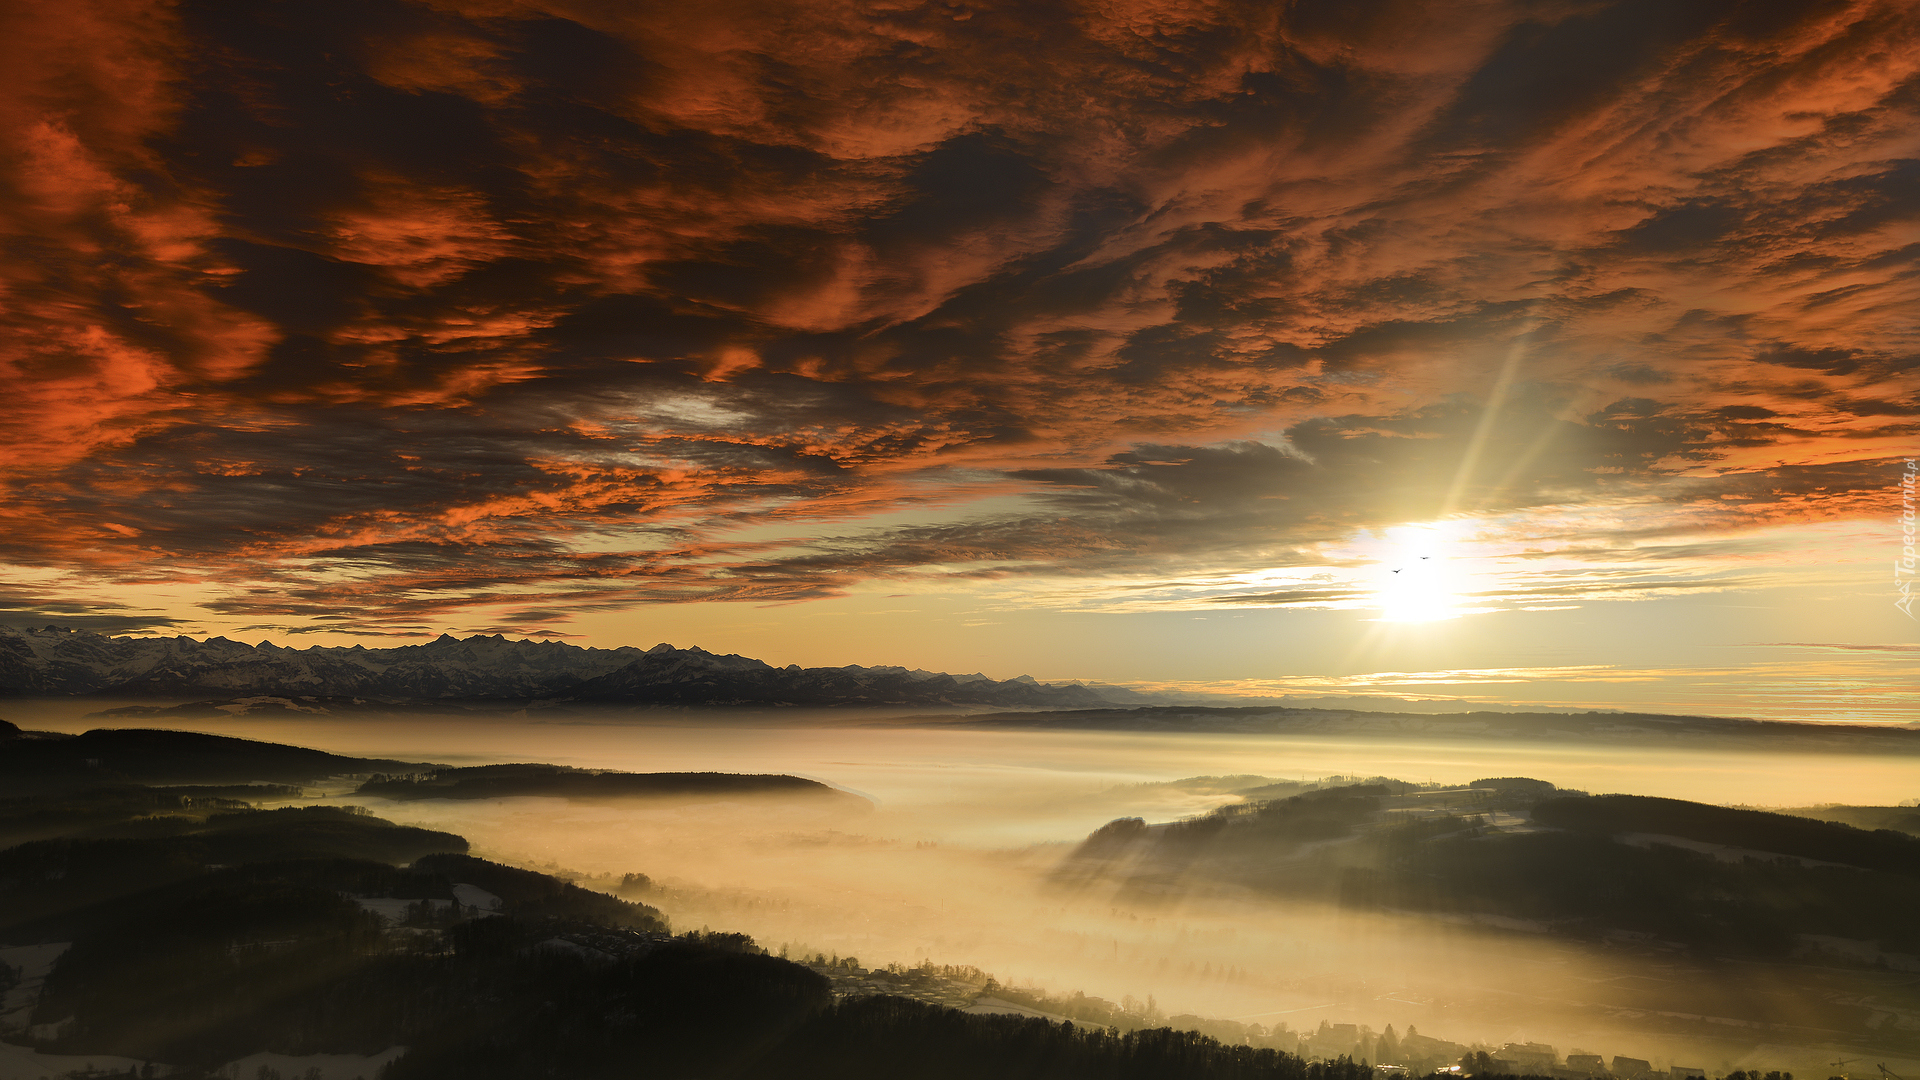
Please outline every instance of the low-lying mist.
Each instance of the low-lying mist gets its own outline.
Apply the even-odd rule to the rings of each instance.
[[[625,874],[645,874],[654,884],[641,899],[663,909],[677,927],[745,931],[771,950],[856,956],[867,967],[921,962],[977,966],[1005,982],[1140,1002],[1169,1017],[1192,1014],[1311,1033],[1323,1020],[1419,1032],[1461,1043],[1549,1042],[1558,1048],[1726,1070],[1756,1065],[1824,1076],[1818,1037],[1729,1029],[1726,1039],[1698,1036],[1703,1016],[1791,1015],[1844,990],[1761,964],[1707,964],[1637,942],[1571,943],[1519,924],[1496,925],[1277,899],[1215,883],[1123,898],[1103,882],[1064,887],[1050,874],[1092,830],[1119,816],[1166,822],[1238,800],[1231,792],[1267,780],[1380,775],[1458,785],[1485,776],[1534,776],[1570,789],[1656,795],[1725,804],[1895,803],[1920,793],[1912,768],[1864,758],[1674,752],[1655,746],[1620,747],[1312,741],[1244,736],[979,731],[809,724],[417,721],[327,720],[181,725],[347,753],[460,765],[520,761],[628,770],[792,773],[868,797],[871,811],[807,805],[783,798],[653,799],[587,803],[553,798],[392,801],[336,795],[394,821],[460,833],[487,859],[577,874],[608,889]],[[47,725],[76,731],[98,723],[61,720]]]

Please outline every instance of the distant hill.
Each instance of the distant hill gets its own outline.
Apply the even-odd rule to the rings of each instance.
[[[1787,814],[1713,806],[1673,799],[1625,795],[1612,795],[1581,799],[1548,799],[1534,806],[1531,820],[1546,826],[1585,833],[1671,835],[1704,843],[1834,863],[1920,878],[1920,839],[1889,829],[1869,831],[1854,826]]]
[[[98,729],[75,735],[24,731],[0,721],[0,792],[13,796],[89,794],[90,802],[120,810],[154,797],[212,804],[233,798],[299,795],[299,787],[260,786],[312,784],[343,777],[365,777],[355,794],[399,801],[439,798],[476,799],[534,795],[585,800],[678,797],[716,798],[770,796],[864,811],[872,807],[866,799],[813,780],[778,774],[688,773],[633,773],[539,764],[507,764],[458,768],[388,759],[355,758],[281,744],[187,732],[132,729]],[[8,827],[10,800],[0,799],[0,833]],[[151,789],[132,785],[203,785]],[[86,815],[62,815],[59,820],[84,820]]]
[[[1779,813],[1851,825],[1861,829],[1892,830],[1920,837],[1920,806],[1857,806],[1830,804],[1818,806],[1781,809]]]
[[[302,649],[215,639],[117,637],[51,627],[24,630],[0,627],[0,696],[32,697],[213,698],[204,711],[248,712],[258,705],[298,712],[326,712],[383,703],[526,701],[568,701],[606,705],[897,706],[1094,707],[1113,702],[1086,686],[1044,684],[1025,676],[1003,680],[892,667],[777,668],[755,659],[672,647],[598,649],[550,641],[509,640],[499,635],[457,639],[447,634],[429,643],[378,649],[315,646]]]
[[[867,800],[816,781],[785,775],[714,773],[634,773],[538,764],[505,764],[440,770],[423,774],[369,779],[355,793],[398,801],[426,799],[478,799],[523,796],[561,797],[584,802],[642,798],[710,798],[769,796],[806,799],[844,804],[848,809],[871,809]]]
[[[1920,729],[1882,725],[1786,722],[1714,717],[1614,712],[1467,712],[1447,714],[1378,712],[1328,708],[1145,706],[1139,707],[1010,712],[960,718],[948,716],[903,717],[899,723],[945,727],[1337,736],[1409,739],[1496,739],[1504,741],[1584,741],[1644,744],[1651,742],[1736,745],[1750,749],[1777,749],[1797,752],[1920,753]]]
[[[1455,789],[1399,790],[1384,784],[1332,787],[1286,798],[1252,800],[1163,825],[1123,817],[1093,832],[1055,874],[1060,884],[1076,889],[1107,888],[1121,901],[1157,903],[1189,890],[1226,886],[1362,909],[1414,912],[1592,940],[1644,940],[1685,947],[1706,956],[1785,959],[1849,942],[1904,970],[1920,970],[1920,930],[1911,919],[1911,899],[1920,883],[1920,838],[1778,813],[1720,807],[1673,799],[1563,792],[1542,781],[1505,777]]]
[[[20,731],[10,724],[0,731],[0,788],[12,795],[40,794],[119,784],[184,784],[223,785],[255,783],[286,784],[313,783],[341,775],[428,771],[439,766],[393,760],[348,757],[300,747],[199,733],[133,729],[98,729],[75,735]]]

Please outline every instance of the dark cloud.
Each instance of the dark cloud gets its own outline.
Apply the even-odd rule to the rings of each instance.
[[[172,617],[156,611],[96,600],[75,601],[39,595],[27,590],[0,587],[0,626],[19,628],[53,626],[110,634],[173,631],[191,627],[195,621]]]
[[[0,366],[11,387],[0,558],[22,565],[226,590],[218,613],[402,627],[504,603],[515,626],[545,625],[576,609],[718,597],[782,602],[831,594],[865,577],[942,564],[979,575],[1286,562],[1299,545],[1398,521],[1634,497],[1734,526],[1881,512],[1887,487],[1865,479],[1920,431],[1911,317],[1920,30],[1907,3],[1507,5],[1440,11],[1427,4],[990,5],[959,21],[948,8],[778,4],[680,9],[574,0],[558,3],[124,1],[23,14],[5,84],[0,280],[11,296]],[[987,494],[1028,493],[1034,512],[868,533],[862,518]],[[784,540],[729,541],[738,528],[787,530]]]
[[[369,625],[356,625],[343,621],[318,623],[314,625],[293,625],[265,623],[240,626],[230,632],[238,634],[261,632],[290,636],[300,636],[314,634],[346,634],[358,637],[394,637],[407,638],[436,636],[437,630],[424,627],[410,628],[393,624]]]

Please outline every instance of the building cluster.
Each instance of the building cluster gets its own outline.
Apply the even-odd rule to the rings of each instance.
[[[1553,1046],[1540,1043],[1506,1043],[1497,1050],[1464,1055],[1459,1071],[1470,1073],[1485,1073],[1548,1077],[1561,1080],[1706,1080],[1706,1070],[1700,1067],[1677,1065],[1657,1071],[1648,1060],[1615,1055],[1609,1064],[1600,1054],[1570,1052],[1562,1062]],[[1784,1080],[1791,1080],[1790,1074],[1785,1074]]]
[[[1269,1028],[1189,1016],[1171,1017],[1172,1026],[1197,1030],[1226,1042],[1275,1048],[1310,1059],[1376,1062],[1375,1080],[1405,1080],[1437,1073],[1452,1076],[1503,1075],[1571,1080],[1709,1080],[1706,1068],[1681,1065],[1656,1070],[1649,1060],[1574,1051],[1562,1058],[1554,1046],[1533,1042],[1509,1042],[1494,1050],[1480,1049],[1420,1034],[1413,1026],[1398,1035],[1390,1025],[1379,1033],[1364,1025],[1321,1023],[1315,1031],[1289,1031],[1284,1024]],[[848,959],[819,957],[802,963],[828,977],[838,998],[887,994],[970,1011],[1015,1011],[1057,1020],[1070,1019],[1041,1008],[1025,1007],[987,995],[1008,993],[990,983],[983,986],[976,972],[971,979],[934,968],[869,970]],[[1144,1025],[1169,1023],[1164,1018],[1142,1014],[1131,1018]],[[1791,1074],[1755,1074],[1750,1080],[1792,1080]]]
[[[801,961],[812,970],[828,978],[834,995],[838,999],[878,995],[906,997],[933,1004],[962,1009],[975,1005],[982,988],[980,984],[927,968],[909,969],[869,969],[859,966],[856,960],[835,958],[831,961]]]

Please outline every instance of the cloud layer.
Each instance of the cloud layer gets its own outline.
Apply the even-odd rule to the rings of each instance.
[[[275,625],[434,626],[481,603],[541,626],[584,608],[700,599],[805,600],[884,576],[1150,576],[1322,565],[1358,531],[1461,514],[1500,517],[1519,553],[1533,521],[1594,507],[1586,535],[1535,538],[1602,567],[1653,540],[1885,514],[1920,412],[1914,311],[1920,310],[1920,16],[1912,3],[971,3],[643,5],[597,2],[84,0],[9,15],[0,173],[4,482],[0,558],[36,581],[211,589],[216,613]]]

